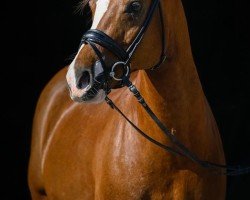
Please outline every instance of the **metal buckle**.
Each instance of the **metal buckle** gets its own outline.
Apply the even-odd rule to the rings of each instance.
[[[129,65],[124,62],[120,61],[118,62],[117,62],[112,66],[111,70],[110,75],[113,79],[117,81],[121,81],[125,79],[124,78],[128,77],[130,72],[130,68]],[[123,66],[123,71],[127,70],[125,71],[127,72],[122,74],[124,75],[120,78],[116,77],[115,74],[115,68],[118,66],[121,65]]]

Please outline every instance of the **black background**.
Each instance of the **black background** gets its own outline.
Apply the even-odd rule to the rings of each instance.
[[[76,52],[81,36],[86,27],[84,17],[73,13],[78,0],[69,0],[59,1],[45,0],[41,1],[10,1],[2,1],[1,24],[1,87],[1,151],[2,157],[1,161],[2,171],[1,181],[3,185],[0,199],[9,200],[30,199],[27,183],[27,170],[29,155],[32,120],[36,103],[42,89],[49,80],[57,71],[70,62],[69,57]],[[220,130],[228,163],[233,164],[250,164],[250,152],[249,148],[250,138],[249,118],[250,98],[250,82],[249,78],[250,72],[250,29],[249,8],[247,1],[237,0],[183,0],[190,30],[192,48],[196,64],[204,90],[212,108]],[[228,178],[228,185],[227,200],[233,200],[250,199],[250,175]]]

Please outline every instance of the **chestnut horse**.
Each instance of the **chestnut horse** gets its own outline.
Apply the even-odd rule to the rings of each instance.
[[[126,200],[153,199],[157,200],[170,199],[177,200],[206,199],[210,200],[225,199],[226,181],[225,176],[216,175],[185,158],[164,151],[144,138],[120,115],[103,101],[107,93],[101,88],[90,98],[84,98],[93,85],[98,63],[98,58],[89,44],[82,44],[75,58],[68,69],[62,69],[48,84],[40,96],[34,119],[31,153],[29,168],[29,184],[33,200],[45,199],[76,200],[111,199]],[[217,126],[201,86],[192,55],[189,38],[187,24],[181,0],[161,0],[165,32],[161,31],[160,12],[157,8],[143,38],[131,60],[131,80],[140,91],[154,112],[162,122],[171,128],[173,133],[180,141],[201,159],[223,164],[225,160],[221,141]],[[104,32],[125,48],[129,46],[141,27],[153,0],[92,0],[88,2],[93,14],[93,23],[91,29],[97,29]],[[123,87],[112,91],[109,96],[127,116],[132,121],[152,137],[165,144],[171,146],[171,142],[164,136],[159,128],[127,89]],[[153,71],[149,69],[158,62],[162,49],[162,33],[166,38],[167,60],[157,69]],[[108,66],[112,66],[115,59],[111,52],[97,46]],[[117,84],[113,79],[111,88],[116,88]],[[69,96],[67,86],[70,90]]]

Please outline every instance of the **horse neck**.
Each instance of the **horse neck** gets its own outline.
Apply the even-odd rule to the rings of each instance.
[[[171,119],[174,119],[174,124],[184,118],[188,125],[190,120],[203,120],[205,112],[201,112],[206,108],[206,100],[202,90],[200,82],[196,71],[193,65],[185,63],[180,62],[178,63],[173,63],[163,66],[158,71],[148,72],[148,75],[154,87],[167,104],[164,105],[168,108],[164,109],[171,115]]]
[[[164,12],[166,21],[165,24],[167,43],[167,50],[168,59],[160,68],[154,71],[148,71],[147,73],[153,85],[160,95],[166,102],[166,110],[168,111],[175,126],[182,126],[187,127],[190,121],[203,121],[207,111],[207,104],[200,82],[193,59],[191,49],[189,36],[186,19],[182,5],[180,1],[170,1],[172,5],[164,5]],[[169,4],[167,0],[165,4]]]

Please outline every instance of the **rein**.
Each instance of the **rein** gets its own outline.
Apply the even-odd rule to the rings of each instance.
[[[162,52],[159,60],[157,64],[151,68],[152,70],[158,68],[166,59],[166,44],[164,23],[162,9],[160,2],[160,0],[152,0],[152,2],[144,22],[135,38],[129,47],[125,50],[115,41],[109,36],[100,30],[94,29],[89,30],[82,36],[81,44],[89,44],[99,59],[104,71],[102,75],[104,77],[98,77],[99,81],[95,80],[94,86],[96,90],[102,88],[106,93],[108,95],[111,91],[109,84],[109,80],[113,78],[114,80],[119,81],[121,87],[126,86],[128,87],[130,92],[134,95],[150,117],[157,125],[176,148],[165,145],[154,139],[144,132],[129,119],[125,115],[114,103],[108,96],[105,99],[110,107],[120,113],[125,120],[140,134],[154,144],[168,152],[187,158],[200,166],[204,168],[213,170],[216,174],[232,176],[250,173],[250,167],[241,168],[243,167],[223,165],[206,161],[200,159],[183,144],[177,139],[165,125],[161,122],[148,105],[135,86],[130,82],[130,65],[131,59],[142,39],[148,27],[157,6],[159,7],[159,11],[162,30]],[[107,67],[102,54],[96,45],[96,44],[101,46],[113,53],[119,60],[110,68]],[[116,77],[115,70],[117,67],[121,67],[123,71],[122,77]]]
[[[125,115],[114,103],[108,96],[105,99],[107,103],[111,108],[116,110],[119,114],[121,114],[124,119],[140,134],[145,138],[157,146],[163,149],[168,152],[187,158],[200,166],[204,168],[213,170],[213,172],[220,175],[233,176],[241,175],[250,173],[250,167],[245,167],[224,165],[211,162],[202,160],[200,159],[176,138],[171,132],[159,119],[154,113],[148,105],[145,100],[135,86],[131,82],[131,81],[127,79],[126,81],[126,85],[136,98],[138,102],[139,102],[150,117],[157,125],[162,131],[167,138],[178,148],[176,149],[174,148],[163,144],[158,141],[154,139],[144,132],[139,128],[130,120]]]

